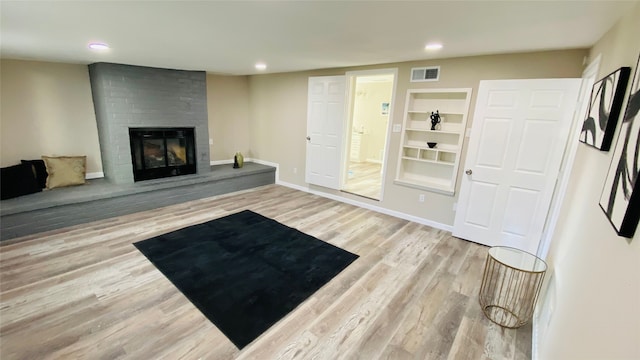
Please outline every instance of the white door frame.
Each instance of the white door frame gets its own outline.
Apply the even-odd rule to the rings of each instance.
[[[394,106],[398,80],[398,68],[386,68],[380,69],[354,71],[349,71],[345,73],[346,79],[346,84],[347,102],[345,108],[347,121],[344,127],[342,159],[342,173],[340,187],[342,188],[345,182],[347,174],[347,170],[349,163],[349,153],[351,146],[350,140],[351,128],[351,118],[353,99],[353,95],[355,88],[355,77],[360,76],[383,75],[392,73],[394,77],[392,88],[392,93],[389,108],[389,120],[387,126],[387,133],[383,155],[382,164],[382,172],[380,196],[379,201],[382,201],[384,197],[385,181],[387,172],[389,145],[392,131]]]
[[[583,121],[586,115],[587,110],[592,87],[597,77],[601,59],[601,53],[585,68],[582,74],[583,83],[581,88],[575,113],[573,118],[570,132],[565,147],[559,175],[551,202],[549,211],[537,252],[537,256],[543,259],[547,256],[560,214],[563,201],[566,194],[572,169],[574,164],[581,130]]]

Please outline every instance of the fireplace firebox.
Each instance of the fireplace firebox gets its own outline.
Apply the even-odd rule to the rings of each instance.
[[[196,173],[195,140],[195,128],[129,128],[130,143],[133,166],[134,180],[139,181]]]

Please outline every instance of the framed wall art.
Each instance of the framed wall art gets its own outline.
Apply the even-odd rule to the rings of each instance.
[[[381,105],[381,115],[389,115],[390,102],[382,102]]]
[[[581,130],[580,141],[596,148],[602,151],[608,151],[610,148],[621,109],[630,72],[630,67],[622,67],[596,82],[593,86],[589,102],[588,111]]]
[[[640,217],[640,183],[638,179],[640,175],[640,72],[639,68],[640,60],[639,56],[630,90],[627,104],[617,142],[613,151],[613,155],[599,204],[615,229],[618,235],[629,238],[634,236]]]

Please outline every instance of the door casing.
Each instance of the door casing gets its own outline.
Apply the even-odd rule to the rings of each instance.
[[[601,59],[601,55],[598,55],[586,68],[583,72],[582,77],[582,86],[580,90],[576,112],[574,117],[569,136],[566,143],[564,154],[557,185],[552,200],[547,220],[545,224],[541,241],[536,254],[540,258],[545,259],[548,253],[550,246],[560,214],[561,207],[569,184],[569,180],[575,159],[576,154],[579,143],[578,139],[581,131],[582,123],[586,116],[588,109],[589,99],[592,87],[595,82],[597,77]]]
[[[354,94],[356,83],[356,77],[361,76],[384,75],[392,74],[394,79],[392,86],[392,92],[389,109],[389,120],[387,124],[387,132],[382,162],[381,186],[379,202],[383,200],[384,196],[385,183],[387,171],[389,147],[393,122],[393,118],[395,106],[395,99],[397,90],[398,76],[398,68],[387,68],[381,69],[355,71],[350,71],[345,73],[346,79],[346,92],[347,96],[346,103],[346,113],[345,117],[346,121],[343,141],[344,147],[342,152],[341,165],[341,181],[340,188],[342,188],[346,180],[349,163],[349,155],[352,126],[352,122],[351,115],[353,111]]]

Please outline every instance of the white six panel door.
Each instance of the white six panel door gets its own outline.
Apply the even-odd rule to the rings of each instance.
[[[345,112],[345,76],[327,76],[325,77],[310,77],[308,85],[307,134],[305,182],[339,190],[340,186],[340,170]]]
[[[581,79],[537,79],[533,80],[501,80],[480,82],[468,152],[453,231],[454,236],[491,246],[510,246],[535,254],[538,246],[550,204],[577,100]]]

